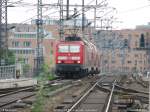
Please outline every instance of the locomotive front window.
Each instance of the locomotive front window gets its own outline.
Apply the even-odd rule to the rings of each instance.
[[[80,46],[74,45],[70,45],[70,52],[75,53],[76,53],[80,52]]]
[[[69,46],[62,45],[58,47],[58,51],[61,52],[69,52]]]

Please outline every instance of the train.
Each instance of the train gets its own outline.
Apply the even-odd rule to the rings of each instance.
[[[56,45],[55,54],[55,72],[57,76],[67,78],[77,78],[89,75],[91,74],[91,75],[100,73],[100,56],[98,51],[96,47],[93,43],[78,36],[67,36],[69,37],[64,37],[66,38],[62,41],[58,41]]]

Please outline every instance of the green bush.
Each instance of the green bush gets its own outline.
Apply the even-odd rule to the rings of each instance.
[[[5,65],[10,65],[15,64],[15,60],[16,60],[15,56],[13,52],[9,50],[8,49],[6,54],[6,50],[0,49],[0,60],[5,60]]]

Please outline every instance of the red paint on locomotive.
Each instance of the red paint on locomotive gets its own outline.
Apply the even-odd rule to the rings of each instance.
[[[82,75],[95,74],[99,73],[99,57],[98,52],[95,45],[87,41],[83,40],[80,40],[76,41],[59,41],[56,45],[55,63],[56,65],[56,74],[59,76],[66,76],[72,75],[69,77],[72,77],[74,75]]]

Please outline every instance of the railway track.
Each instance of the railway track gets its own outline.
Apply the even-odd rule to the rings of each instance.
[[[54,109],[54,112],[94,112],[108,112],[113,109],[120,109],[120,108],[118,107],[123,106],[126,108],[130,108],[128,106],[128,104],[133,104],[134,106],[134,101],[139,101],[142,103],[147,105],[149,103],[148,101],[149,97],[149,93],[147,92],[132,88],[128,88],[128,86],[124,86],[123,84],[129,79],[127,78],[125,79],[126,76],[121,76],[112,75],[108,76],[103,76],[100,80],[93,84],[93,86],[88,89],[87,90],[85,93],[80,96],[71,99],[67,101],[64,99],[65,100]],[[117,102],[113,100],[118,96],[118,94],[121,99],[117,99],[118,104],[113,102]],[[117,112],[118,111],[114,110],[113,112]],[[123,105],[122,105],[122,101],[124,101]],[[68,97],[70,97],[69,95]],[[130,102],[131,101],[133,102]]]
[[[86,112],[88,111],[93,112],[91,111],[100,112],[98,111],[104,112],[108,112],[110,108],[111,103],[114,89],[115,86],[114,86],[116,79],[113,83],[113,86],[110,92],[108,92],[100,91],[98,87],[97,89],[98,82],[92,86],[92,88],[83,95],[70,109],[69,108],[67,112],[81,111]]]
[[[108,76],[104,76],[98,81],[82,95],[74,101],[72,99],[72,102],[64,102],[60,105],[55,108],[54,112],[73,112],[77,111],[88,112],[108,112],[111,106],[113,96],[114,92],[115,86],[116,83],[120,82],[121,78],[121,77]]]
[[[148,88],[149,84],[149,83],[143,80],[142,79],[140,76],[132,76],[133,78],[137,83],[138,85],[139,83],[142,87],[147,88]]]
[[[11,88],[7,89],[9,88],[5,89],[0,89],[0,95],[5,94],[12,92],[17,91],[21,89],[26,89],[24,88],[33,87],[31,86],[27,86],[29,87],[25,87],[15,88]]]
[[[77,96],[76,93],[72,96],[67,96],[61,104],[56,106],[53,112],[73,112],[77,111],[88,112],[109,112],[109,110],[113,108],[113,105],[117,105],[118,104],[113,104],[114,102],[114,96],[116,96],[116,94],[124,95],[128,95],[134,99],[137,99],[144,103],[148,103],[148,93],[146,92],[140,91],[130,88],[128,88],[122,85],[122,81],[125,81],[123,76],[111,75],[107,76],[103,76],[99,79],[96,77],[92,79],[88,78],[82,79],[80,80],[80,84],[83,80],[87,82],[84,84],[93,84],[90,86],[86,86],[89,87],[82,92]],[[1,94],[0,97],[0,110],[4,108],[8,108],[11,106],[10,105],[14,104],[18,101],[24,101],[24,99],[30,99],[30,97],[32,98],[36,95],[36,91],[32,88],[34,87],[28,87],[30,88],[26,88],[13,92],[12,91],[6,94]],[[61,84],[67,85],[71,84],[75,81],[77,85],[79,81],[75,80],[57,80],[55,81],[49,82],[44,86],[48,87],[56,84],[63,83]],[[63,84],[65,83],[67,83],[67,84]]]
[[[29,98],[34,99],[32,98],[36,96],[36,92],[38,91],[37,86],[29,86],[31,87],[22,88],[6,89],[4,93],[2,94],[0,94],[0,111],[5,109],[12,108],[13,108],[14,105],[17,105],[17,101],[19,106],[19,102],[22,103],[23,103],[25,99],[31,99]],[[75,81],[73,80],[64,80],[56,79],[58,80],[55,80],[51,81],[45,83],[47,84],[44,84],[44,88],[47,88],[59,85],[62,85],[62,87],[72,84]]]
[[[27,98],[34,96],[36,94],[35,89],[35,87],[28,87],[28,88],[17,90],[19,91],[8,92],[10,93],[2,94],[0,96],[0,109],[7,108],[8,108],[8,106],[14,103],[16,103],[16,102],[24,99]]]

